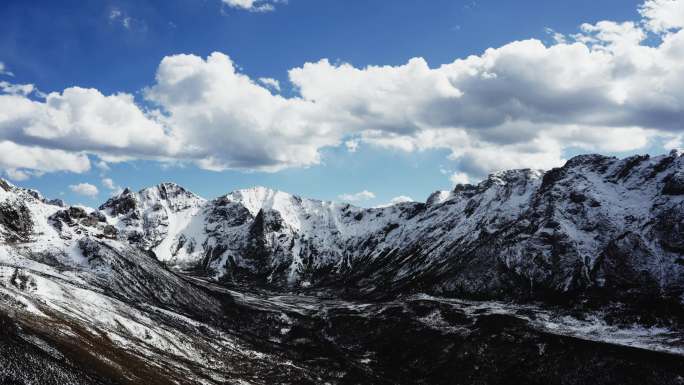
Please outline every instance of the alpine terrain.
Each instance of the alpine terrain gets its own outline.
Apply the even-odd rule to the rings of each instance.
[[[493,174],[477,185],[458,185],[451,191],[434,192],[424,203],[408,202],[374,209],[309,199],[261,187],[239,190],[208,201],[175,184],[165,183],[136,192],[127,188],[95,209],[68,205],[0,180],[0,384],[657,384],[684,384],[684,155],[675,151],[661,157],[638,156],[622,159],[597,155],[577,156],[553,171],[515,170]]]

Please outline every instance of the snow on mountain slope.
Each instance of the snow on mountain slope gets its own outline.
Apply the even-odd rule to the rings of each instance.
[[[375,291],[418,290],[489,297],[530,296],[608,289],[625,293],[650,291],[681,299],[684,292],[683,234],[684,157],[676,152],[658,157],[638,156],[622,159],[591,155],[572,158],[564,167],[546,172],[519,169],[493,174],[478,185],[460,185],[450,192],[436,192],[424,203],[403,203],[388,207],[365,209],[345,204],[306,199],[261,187],[236,191],[208,202],[175,185],[165,184],[135,193],[127,191],[100,207],[119,230],[119,238],[125,238],[174,266],[202,270],[215,278],[272,285],[276,287],[319,287],[344,286],[346,290]]]
[[[2,360],[4,367],[0,369],[0,382],[14,378],[23,378],[28,383],[35,383],[40,373],[46,373],[45,383],[55,383],[55,378],[66,378],[68,383],[99,383],[91,375],[104,376],[102,384],[198,384],[237,383],[242,377],[261,372],[268,373],[287,363],[254,350],[247,341],[223,331],[224,303],[169,270],[151,255],[117,237],[118,231],[105,215],[97,210],[51,204],[35,192],[19,188],[0,180],[0,311],[0,323],[4,329],[0,331],[0,350],[4,352],[10,339],[12,347],[23,349],[33,346],[27,356],[29,361],[38,362],[42,353],[45,368],[11,369],[23,365],[17,351]],[[167,200],[158,204],[176,214],[192,209],[201,200],[187,194],[179,197],[163,186],[155,191],[146,191],[142,196],[148,200]],[[179,223],[173,218],[154,222],[158,225]],[[148,223],[163,216],[147,215]],[[248,365],[250,374],[242,373]]]
[[[207,201],[191,193],[179,186],[171,183],[165,183],[154,187],[148,188],[136,193],[126,189],[117,197],[109,200],[99,208],[106,214],[109,221],[116,227],[121,238],[139,246],[140,248],[153,251],[158,259],[171,265],[182,267],[195,262],[203,257],[195,254],[195,242],[202,241],[203,231],[203,220],[201,212]]]
[[[261,187],[236,191],[208,202],[175,184],[167,183],[135,192],[127,190],[103,204],[98,212],[51,205],[25,191],[21,194],[41,202],[41,217],[50,216],[51,224],[5,220],[4,236],[21,241],[29,226],[48,226],[39,232],[65,238],[77,238],[72,227],[58,225],[63,222],[86,222],[78,231],[152,252],[158,260],[177,269],[198,271],[216,279],[267,285],[280,288],[338,288],[351,293],[419,291],[492,298],[529,297],[597,291],[628,297],[634,294],[684,299],[684,176],[684,157],[676,152],[659,157],[637,156],[625,159],[588,155],[572,158],[564,167],[546,172],[531,170],[517,170],[495,173],[477,185],[460,185],[450,192],[436,192],[424,203],[407,202],[387,207],[366,209],[344,204],[307,199]],[[19,204],[17,210],[6,210],[1,219],[27,216]]]
[[[104,292],[110,292],[124,300],[137,301],[143,300],[161,305],[171,303],[177,307],[187,307],[189,311],[201,312],[202,307],[197,307],[199,303],[207,302],[194,297],[189,290],[187,296],[180,295],[186,286],[182,280],[162,266],[157,260],[137,248],[116,239],[117,231],[102,213],[96,210],[77,207],[63,207],[51,204],[34,192],[12,186],[3,181],[1,186],[0,206],[5,207],[2,218],[10,218],[9,226],[4,219],[0,231],[5,236],[0,245],[0,264],[18,269],[26,269],[80,285],[87,285],[98,288]],[[178,294],[172,299],[172,293]]]

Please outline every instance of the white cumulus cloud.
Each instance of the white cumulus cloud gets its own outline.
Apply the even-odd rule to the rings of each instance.
[[[453,173],[450,177],[450,181],[451,181],[453,185],[465,184],[469,184],[470,183],[470,179],[467,173],[457,172]]]
[[[80,183],[78,184],[69,186],[70,190],[77,194],[89,197],[95,197],[100,193],[97,187],[89,183]]]
[[[86,153],[116,160],[139,157],[146,158],[163,158],[174,152],[174,140],[154,118],[140,109],[134,102],[132,95],[122,93],[106,96],[96,90],[73,87],[65,90],[61,93],[50,93],[43,102],[33,100],[21,93],[0,94],[0,146],[21,153],[18,157],[9,156],[10,152],[2,151],[4,156],[0,156],[0,168],[31,168],[42,171],[66,171],[83,172],[91,167]]]
[[[603,152],[640,151],[655,143],[680,144],[684,114],[684,33],[680,17],[684,0],[648,0],[639,9],[643,19],[624,22],[606,21],[583,25],[575,35],[556,36],[550,45],[536,39],[516,41],[441,65],[430,64],[423,58],[413,58],[404,64],[357,67],[324,59],[289,70],[289,81],[298,94],[287,97],[271,92],[277,83],[268,78],[254,79],[244,74],[228,55],[216,52],[205,58],[194,55],[172,55],[161,60],[154,82],[143,91],[144,107],[129,93],[102,94],[99,90],[74,87],[48,94],[44,100],[35,100],[24,91],[0,88],[0,146],[29,150],[17,158],[0,154],[0,168],[46,172],[62,170],[80,172],[90,167],[88,155],[109,162],[148,158],[164,162],[191,162],[207,170],[234,169],[276,171],[291,167],[307,167],[321,163],[321,149],[343,145],[352,153],[360,144],[409,152],[446,148],[460,173],[472,179],[493,171],[512,168],[549,168],[562,164],[567,149]],[[248,9],[266,3],[247,0],[230,0],[233,6]],[[48,162],[36,159],[40,154],[51,157]]]
[[[19,145],[10,141],[4,141],[0,140],[0,168],[7,170],[18,169],[28,169],[36,171],[44,172],[67,171],[77,173],[81,173],[90,169],[90,163],[89,159],[86,155],[59,150],[42,148],[37,146],[29,146]]]
[[[313,165],[320,162],[320,148],[339,145],[341,135],[340,128],[325,122],[324,112],[312,102],[298,98],[286,98],[272,93],[245,75],[238,72],[232,60],[224,54],[214,53],[205,59],[192,55],[179,55],[163,58],[157,74],[157,83],[145,92],[148,100],[161,106],[167,114],[160,120],[170,128],[172,136],[183,144],[178,156],[193,159],[204,169],[221,170],[229,168],[275,171],[288,167],[297,167]]]
[[[655,32],[666,32],[675,29],[679,29],[684,27],[684,1],[678,0],[648,0],[638,9],[645,20],[645,23],[649,29]]]

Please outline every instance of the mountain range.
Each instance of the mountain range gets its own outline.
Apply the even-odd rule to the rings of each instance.
[[[575,157],[563,167],[547,173],[534,170],[516,170],[493,174],[477,185],[459,185],[452,191],[435,192],[425,203],[408,202],[385,207],[366,209],[344,204],[308,199],[260,187],[238,191],[207,201],[177,185],[166,183],[134,193],[128,189],[104,203],[96,214],[116,228],[117,239],[154,254],[156,258],[176,270],[191,271],[222,281],[256,284],[277,289],[333,288],[354,294],[415,292],[496,299],[569,295],[573,297],[594,290],[616,295],[653,295],[681,300],[684,293],[684,240],[683,234],[684,159],[677,153],[659,157],[638,156],[621,160],[595,155]],[[62,237],[74,238],[69,229]]]
[[[506,378],[528,383],[684,383],[684,155],[674,150],[669,155],[618,158],[595,155],[579,155],[553,171],[517,170],[494,173],[477,185],[458,185],[451,191],[437,191],[424,201],[369,208],[305,198],[261,187],[239,190],[209,201],[171,182],[134,192],[127,188],[95,209],[44,198],[39,192],[0,182],[0,383],[222,384],[269,383],[502,383]]]

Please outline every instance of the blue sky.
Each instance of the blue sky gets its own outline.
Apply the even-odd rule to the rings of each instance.
[[[433,0],[360,1],[352,0],[294,0],[272,4],[274,9],[263,13],[229,5],[228,0],[102,1],[4,1],[0,13],[0,61],[5,69],[0,79],[11,84],[31,84],[39,91],[24,98],[43,104],[43,93],[60,92],[74,86],[96,90],[103,95],[125,93],[133,96],[132,104],[149,116],[154,108],[173,110],[162,88],[153,99],[144,91],[162,82],[155,76],[163,58],[186,53],[204,60],[214,51],[228,55],[237,72],[257,82],[259,78],[277,79],[282,89],[272,92],[289,100],[299,98],[301,91],[328,94],[303,81],[297,87],[288,80],[288,71],[327,58],[336,71],[343,62],[361,70],[369,66],[403,67],[411,58],[422,57],[431,69],[517,41],[536,38],[549,47],[560,43],[548,29],[591,47],[607,44],[602,36],[594,43],[573,36],[583,23],[634,21],[646,37],[632,45],[658,47],[665,38],[655,27],[638,26],[657,19],[639,12],[642,1],[619,0],[556,2],[543,1]],[[416,119],[409,117],[397,124],[392,118],[364,123],[362,114],[351,123],[311,121],[311,125],[334,125],[334,139],[328,135],[311,145],[317,156],[295,157],[248,161],[220,153],[222,146],[211,146],[212,138],[178,146],[201,147],[201,155],[187,155],[181,150],[165,153],[137,149],[134,144],[117,147],[115,155],[101,143],[77,145],[67,134],[56,144],[51,135],[19,139],[7,133],[5,140],[24,146],[38,146],[88,157],[89,167],[49,167],[38,161],[0,163],[20,185],[41,190],[46,195],[95,206],[115,191],[102,185],[102,178],[111,178],[115,187],[126,186],[138,189],[164,181],[174,181],[203,196],[214,197],[239,188],[261,185],[311,197],[336,200],[340,195],[369,191],[376,197],[355,202],[367,206],[381,204],[401,195],[423,200],[435,190],[452,188],[454,180],[478,181],[485,173],[514,166],[542,167],[572,155],[593,150],[619,155],[648,152],[655,154],[667,151],[664,143],[676,143],[679,127],[650,111],[604,121],[578,119],[583,138],[566,138],[554,131],[550,146],[557,152],[542,159],[534,155],[546,150],[525,150],[524,140],[503,143],[501,139],[522,132],[535,139],[522,125],[556,124],[572,114],[556,113],[557,106],[548,106],[548,111],[535,112],[534,117],[516,118],[504,136],[478,135],[477,139],[455,139],[447,145],[414,142],[410,151],[400,145],[377,145],[380,141],[368,140],[364,127],[380,127],[372,138],[397,139],[397,132],[404,134]],[[591,130],[620,127],[617,137],[652,129],[642,142],[612,146],[604,144],[614,136],[594,138]],[[485,155],[460,154],[459,142],[464,140],[481,150],[496,154],[496,146],[504,144],[511,151],[500,164],[487,155],[487,167],[472,166]],[[427,129],[422,121],[405,137],[417,141],[437,129],[447,132],[443,122]],[[274,121],[268,123],[269,134],[250,138],[249,148],[289,128]],[[183,129],[202,135],[202,127],[179,127],[193,119],[189,118],[160,123],[166,130]],[[70,187],[86,182],[99,188],[97,196],[80,195]],[[0,117],[0,130],[32,130],[18,126],[27,119],[16,119],[3,125]],[[373,107],[375,93],[370,92],[350,107],[352,115],[362,102]],[[595,38],[611,28],[583,29],[584,34]],[[221,167],[207,166],[199,158],[220,157]],[[284,139],[266,150],[297,144],[297,139]],[[457,125],[465,133],[485,116]],[[391,106],[412,109],[413,101],[401,99]],[[0,104],[0,112],[11,109],[15,99]],[[226,133],[220,140],[229,149],[234,144]],[[330,92],[344,102],[349,100],[348,94]],[[678,25],[667,27],[669,34],[679,33]],[[323,74],[341,81],[335,70]],[[423,98],[415,102],[418,110],[426,105]],[[107,160],[107,167],[97,167],[101,159]],[[400,89],[410,94],[410,82]],[[222,136],[218,122],[213,134]],[[262,171],[277,163],[276,170]],[[667,112],[678,118],[680,111]],[[344,143],[354,142],[353,151]],[[221,106],[221,100],[207,108]],[[617,47],[611,54],[619,58]],[[623,28],[617,34],[628,36]]]

